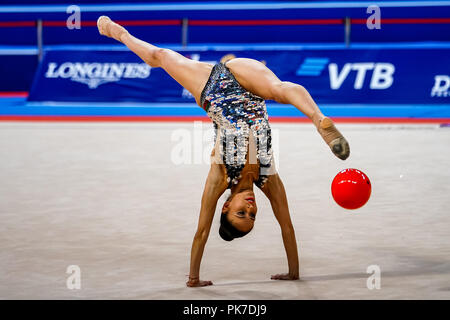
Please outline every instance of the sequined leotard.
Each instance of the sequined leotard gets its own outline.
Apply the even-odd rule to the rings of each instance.
[[[261,188],[269,175],[276,173],[272,150],[271,131],[264,99],[245,90],[238,82],[225,64],[219,63],[214,66],[208,81],[201,95],[201,104],[214,124],[215,134],[215,161],[225,164],[229,184],[228,188],[239,182],[240,174],[246,163],[248,151],[252,149],[257,152],[250,152],[259,164],[259,179],[254,183]],[[253,161],[249,158],[249,162]]]

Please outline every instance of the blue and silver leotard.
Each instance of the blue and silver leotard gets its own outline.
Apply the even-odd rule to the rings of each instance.
[[[215,134],[215,153],[214,160],[225,165],[229,183],[229,187],[238,183],[241,172],[245,165],[249,153],[249,163],[259,163],[259,179],[254,183],[261,188],[269,175],[276,173],[273,157],[270,125],[269,124],[265,101],[261,98],[244,89],[238,82],[224,63],[214,65],[207,83],[201,94],[201,104],[214,124]]]

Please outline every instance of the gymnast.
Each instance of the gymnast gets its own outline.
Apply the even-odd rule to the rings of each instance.
[[[273,212],[280,226],[288,263],[288,273],[272,275],[271,280],[299,280],[299,262],[295,232],[291,221],[285,189],[282,181],[275,168],[272,149],[271,131],[266,108],[265,100],[273,100],[279,103],[293,105],[310,119],[323,139],[334,155],[343,160],[347,159],[350,153],[349,144],[330,119],[323,114],[305,88],[298,84],[282,81],[261,62],[246,58],[235,58],[214,65],[189,59],[170,49],[160,48],[132,36],[126,29],[105,16],[100,16],[97,23],[100,34],[114,39],[122,43],[149,65],[154,68],[161,67],[175,80],[192,94],[197,104],[203,108],[212,121],[215,131],[215,144],[211,154],[211,164],[203,192],[197,230],[192,243],[189,279],[185,285],[195,287],[212,285],[211,281],[200,280],[200,266],[204,248],[208,238],[218,200],[226,190],[230,188],[230,194],[222,207],[219,232],[221,238],[227,241],[242,237],[252,231],[257,213],[257,207],[252,186],[256,185],[269,199]]]

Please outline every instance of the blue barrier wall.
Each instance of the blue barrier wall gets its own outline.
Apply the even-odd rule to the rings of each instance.
[[[318,103],[387,104],[397,103],[426,104],[444,104],[450,101],[450,46],[392,46],[381,49],[371,46],[356,46],[352,48],[338,47],[287,47],[282,50],[278,47],[247,50],[232,50],[220,48],[205,50],[184,51],[183,54],[189,58],[214,64],[227,54],[251,58],[262,61],[282,80],[301,84],[306,87]],[[96,48],[51,50],[46,53],[38,70],[28,101],[129,102],[172,102],[179,103],[194,102],[193,98],[161,68],[152,69],[131,52],[117,46],[115,50],[100,50]]]
[[[450,41],[450,1],[395,1],[396,5],[389,5],[389,2],[381,2],[382,27],[378,30],[370,30],[366,27],[367,7],[371,2],[347,2],[330,4],[326,2],[250,3],[206,3],[194,5],[188,3],[174,4],[157,4],[97,5],[81,4],[81,29],[70,30],[64,25],[70,14],[66,13],[67,5],[53,6],[0,6],[0,24],[17,21],[32,23],[27,27],[11,24],[7,27],[0,27],[0,45],[27,45],[36,43],[36,28],[31,24],[38,19],[44,20],[44,44],[112,44],[113,40],[98,36],[95,30],[95,22],[99,15],[105,14],[116,20],[140,22],[142,26],[128,25],[131,32],[151,42],[160,43],[181,43],[181,19],[188,19],[188,41],[192,43],[262,43],[282,42],[297,43],[320,42],[344,42],[344,18],[352,18],[351,37],[352,42],[367,42]],[[235,25],[227,23],[223,25],[204,22],[209,21],[236,21]],[[255,20],[262,20],[260,24],[252,25]]]
[[[0,78],[0,91],[26,91],[30,90],[31,84],[35,74],[38,64],[37,50],[32,48],[0,48],[0,74],[2,75]]]

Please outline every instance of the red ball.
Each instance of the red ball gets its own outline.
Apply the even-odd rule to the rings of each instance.
[[[369,200],[371,193],[371,184],[369,178],[361,170],[348,168],[350,169],[345,169],[339,172],[332,181],[331,188],[332,195],[337,204],[346,209],[356,209],[362,207]]]

